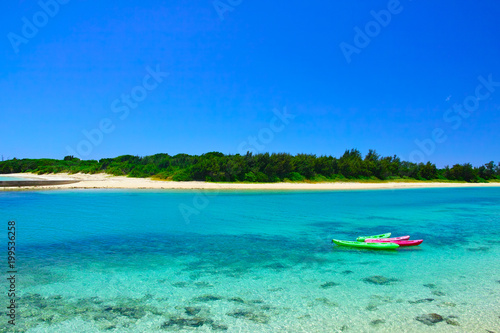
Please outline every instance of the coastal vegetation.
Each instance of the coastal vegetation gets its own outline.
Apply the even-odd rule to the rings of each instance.
[[[241,182],[273,182],[290,181],[294,182],[309,181],[315,182],[332,181],[423,181],[428,180],[478,182],[500,181],[500,163],[496,164],[492,161],[480,167],[474,167],[470,163],[456,164],[451,167],[438,168],[432,163],[414,163],[402,160],[396,156],[382,157],[372,149],[363,157],[358,149],[346,150],[342,157],[320,156],[309,154],[268,153],[254,154],[249,152],[245,155],[225,155],[219,152],[211,152],[201,155],[178,154],[173,156],[166,154],[157,154],[143,157],[127,155],[97,160],[83,160],[69,155],[60,160],[52,159],[13,159],[0,162],[0,174],[30,172],[39,174],[54,173],[105,173],[117,176],[142,177],[152,177],[157,179],[180,181]]]

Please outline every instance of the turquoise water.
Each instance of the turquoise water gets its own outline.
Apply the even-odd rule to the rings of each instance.
[[[0,174],[0,181],[10,181],[25,180],[25,178],[15,177],[5,176],[1,176]]]
[[[500,188],[460,188],[456,189],[429,189],[317,192],[248,192],[227,191],[219,193],[97,190],[28,192],[0,192],[0,213],[6,226],[8,220],[16,220],[18,313],[16,329],[8,328],[4,318],[0,331],[37,332],[348,332],[499,332],[500,260]],[[410,234],[413,239],[425,239],[421,246],[390,251],[355,250],[333,246],[330,238],[353,240],[361,234],[376,234],[389,231],[398,236]],[[435,312],[444,318],[441,322],[425,324],[415,318]],[[1,241],[6,244],[6,230]],[[3,292],[4,305],[9,301]]]

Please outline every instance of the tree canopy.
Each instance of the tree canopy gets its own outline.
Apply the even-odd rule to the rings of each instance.
[[[126,155],[98,160],[81,160],[72,156],[66,156],[62,160],[50,159],[13,159],[0,162],[0,174],[31,172],[41,174],[67,172],[71,174],[82,172],[92,174],[102,172],[118,176],[141,177],[154,177],[160,179],[179,181],[244,182],[316,181],[357,180],[393,180],[397,179],[420,180],[447,180],[473,182],[484,182],[490,180],[500,180],[500,163],[496,164],[492,161],[480,167],[473,167],[470,163],[458,164],[440,169],[430,162],[424,163],[414,163],[400,160],[397,156],[382,157],[374,150],[369,150],[365,157],[356,149],[350,149],[338,158],[330,156],[318,156],[310,154],[266,153],[254,154],[249,152],[245,155],[225,155],[219,152],[209,152],[202,155],[179,154],[172,156],[168,154],[157,154],[145,157]]]

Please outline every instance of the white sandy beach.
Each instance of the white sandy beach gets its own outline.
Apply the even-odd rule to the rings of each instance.
[[[426,188],[469,187],[500,187],[500,183],[451,183],[429,182],[389,182],[373,183],[351,182],[309,183],[215,183],[196,181],[182,182],[153,180],[145,178],[132,178],[121,176],[113,176],[106,174],[69,174],[65,173],[40,175],[28,173],[22,173],[18,174],[8,174],[3,176],[27,178],[34,180],[77,180],[80,182],[71,184],[30,187],[10,187],[0,188],[0,191],[5,191],[23,189],[34,189],[38,190],[51,189],[168,189],[191,190],[193,189],[234,190],[345,190],[378,189]]]

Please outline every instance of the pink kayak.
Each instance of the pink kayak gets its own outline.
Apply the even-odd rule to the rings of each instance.
[[[391,242],[396,241],[407,240],[411,237],[409,236],[399,236],[401,237],[389,238],[369,238],[365,239],[365,242],[371,241],[375,241],[376,240],[379,242]]]
[[[415,246],[419,245],[423,242],[422,238],[421,240],[402,240],[390,241],[390,243],[394,243],[399,245],[400,247],[407,246]],[[367,239],[366,242],[377,243],[387,242],[384,240],[386,239]]]

